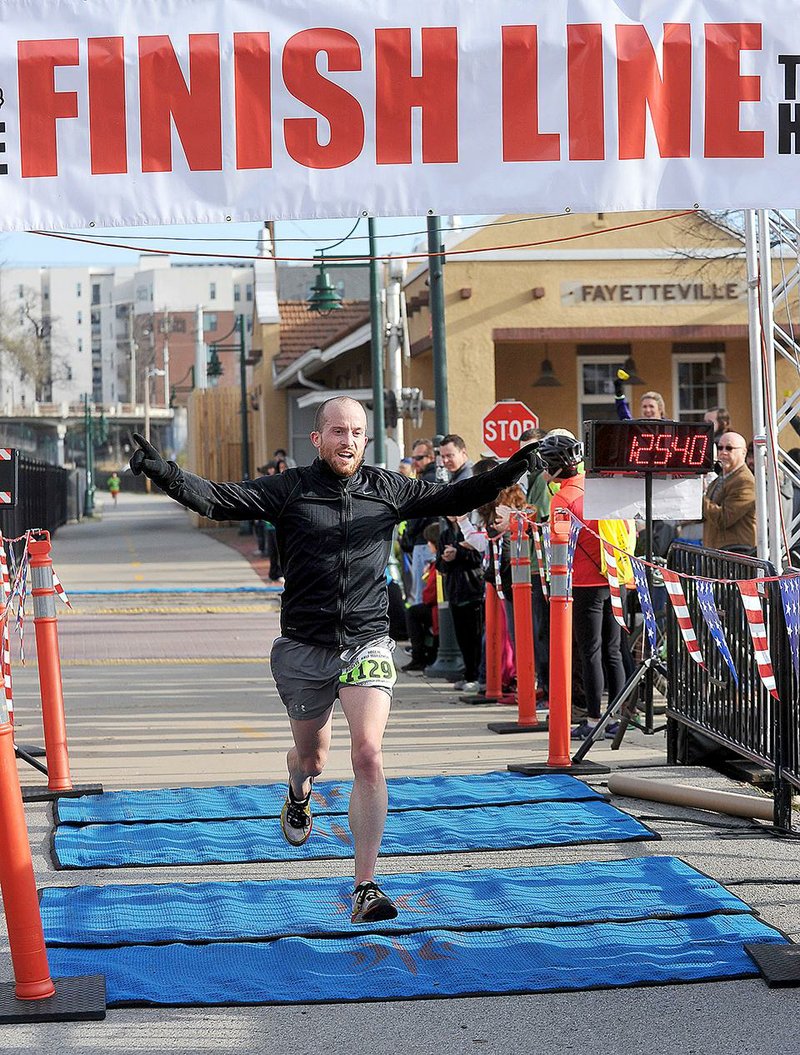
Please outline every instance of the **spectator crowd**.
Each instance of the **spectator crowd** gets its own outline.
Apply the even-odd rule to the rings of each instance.
[[[495,589],[500,602],[502,673],[501,703],[515,704],[514,592],[512,588],[512,528],[522,525],[530,545],[530,592],[538,708],[547,708],[549,693],[549,615],[546,585],[531,538],[534,524],[545,526],[558,511],[567,510],[585,525],[577,537],[572,570],[573,623],[572,736],[585,740],[601,715],[603,697],[615,698],[635,668],[628,639],[613,615],[602,538],[628,553],[644,554],[643,522],[584,519],[585,474],[582,444],[568,429],[529,429],[520,436],[519,446],[538,440],[538,466],[489,504],[461,517],[410,519],[400,525],[392,562],[388,570],[391,629],[395,638],[408,641],[405,672],[423,674],[437,662],[440,607],[445,598],[460,661],[458,678],[453,680],[453,703],[482,696],[486,689],[485,609],[487,585]],[[670,543],[677,538],[710,548],[753,555],[756,545],[756,508],[752,443],[733,429],[726,408],[712,407],[704,416],[713,426],[716,468],[703,482],[702,522],[655,521],[651,543],[656,558],[665,558]],[[462,436],[450,434],[438,439],[416,438],[398,467],[401,474],[431,482],[458,482],[499,465],[497,457],[482,457],[473,461]],[[635,416],[625,393],[626,373],[620,370],[615,381],[615,410],[619,420],[665,418],[665,401],[660,393],[648,390],[640,398]],[[270,579],[284,582],[273,524],[260,519],[255,525],[260,554],[268,558]],[[633,584],[631,563],[618,555],[617,571],[630,630],[640,617],[635,589],[625,590]],[[280,448],[259,471],[262,475],[280,474],[294,464]],[[790,518],[800,499],[785,479],[781,494],[784,517]],[[606,736],[616,735],[616,724],[606,726]]]
[[[422,674],[435,664],[438,652],[440,603],[446,598],[461,661],[460,677],[453,681],[453,704],[486,692],[486,652],[484,606],[488,583],[502,600],[502,702],[515,704],[514,594],[511,580],[512,528],[521,522],[530,537],[533,523],[548,524],[558,510],[568,510],[586,526],[578,534],[572,568],[573,626],[572,738],[586,739],[600,717],[604,695],[613,700],[635,667],[627,639],[613,615],[601,537],[629,553],[643,554],[642,522],[584,519],[585,473],[582,444],[569,430],[558,428],[548,432],[531,428],[520,437],[519,445],[538,440],[539,465],[517,484],[505,489],[495,501],[462,517],[413,519],[401,524],[395,553],[394,576],[405,616],[408,660],[402,670]],[[734,429],[724,408],[712,408],[705,417],[714,424],[715,472],[703,481],[703,522],[658,521],[654,526],[653,553],[663,558],[673,538],[680,538],[712,548],[750,554],[756,552],[755,485],[752,469],[752,445]],[[459,480],[486,471],[499,463],[492,456],[472,460],[462,437],[450,433],[435,448],[432,439],[415,439],[399,471],[430,481]],[[538,708],[546,708],[549,694],[549,630],[548,603],[534,547],[531,543],[531,599]],[[636,622],[638,609],[635,590],[625,591],[633,582],[631,563],[621,558],[617,570],[630,623]],[[665,401],[658,392],[647,392],[640,398],[637,418],[658,419],[665,417]],[[622,421],[633,417],[623,390],[624,374],[616,383],[616,412]],[[617,734],[614,722],[606,727],[607,737]]]

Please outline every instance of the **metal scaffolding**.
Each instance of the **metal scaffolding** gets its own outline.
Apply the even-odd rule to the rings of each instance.
[[[749,210],[745,214],[745,239],[748,289],[749,333],[756,498],[758,557],[770,560],[779,575],[789,560],[789,554],[800,538],[800,513],[784,519],[780,498],[781,479],[788,479],[794,487],[800,488],[800,464],[778,445],[780,430],[792,423],[800,412],[800,347],[792,316],[792,293],[797,298],[800,281],[800,226],[785,213]],[[793,391],[779,403],[776,381],[776,361],[778,354],[790,362],[797,375]]]

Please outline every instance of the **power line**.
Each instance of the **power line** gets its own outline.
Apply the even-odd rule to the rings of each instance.
[[[452,257],[457,256],[467,256],[482,253],[529,249],[568,242],[669,221],[686,216],[695,215],[697,210],[689,209],[679,212],[615,226],[537,241],[478,247],[470,249],[444,249],[440,253],[416,252],[370,256],[361,254],[345,257],[325,257],[327,263],[359,264],[372,261],[387,262],[399,260],[427,260],[432,256]],[[57,232],[41,231],[31,231],[30,233],[45,237],[104,247],[120,248],[135,252],[209,259],[240,260],[254,261],[268,259],[278,262],[289,262],[311,264],[319,263],[319,257],[274,256],[267,258],[259,255],[243,254],[225,254],[150,248],[134,244],[114,244],[100,239]]]

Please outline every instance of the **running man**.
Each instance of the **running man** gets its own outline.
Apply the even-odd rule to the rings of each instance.
[[[113,500],[114,506],[117,506],[118,497],[121,487],[121,481],[119,475],[114,470],[107,480],[107,488]]]
[[[398,909],[375,882],[375,871],[389,803],[382,761],[382,745],[396,674],[388,629],[386,569],[395,524],[411,517],[463,514],[491,500],[528,470],[535,444],[522,449],[507,462],[485,474],[453,484],[431,483],[363,464],[368,424],[363,406],[348,396],[337,396],[319,405],[310,439],[319,453],[312,465],[245,482],[217,484],[180,469],[174,462],[166,462],[152,445],[135,434],[139,448],[130,460],[133,474],[144,473],[177,502],[215,521],[265,519],[274,524],[285,580],[281,609],[281,634],[272,645],[271,666],[280,697],[287,709],[294,743],[287,755],[289,783],[280,823],[286,840],[297,847],[306,842],[312,830],[311,793],[313,780],[322,774],[329,753],[334,703],[338,697],[350,731],[354,782],[348,810],[355,851],[355,888],[352,894],[352,923],[395,918]]]

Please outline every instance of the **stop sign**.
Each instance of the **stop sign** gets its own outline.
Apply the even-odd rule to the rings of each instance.
[[[519,449],[521,435],[528,429],[538,427],[539,419],[524,403],[514,400],[504,400],[496,403],[483,419],[483,445],[498,458],[508,458]]]

